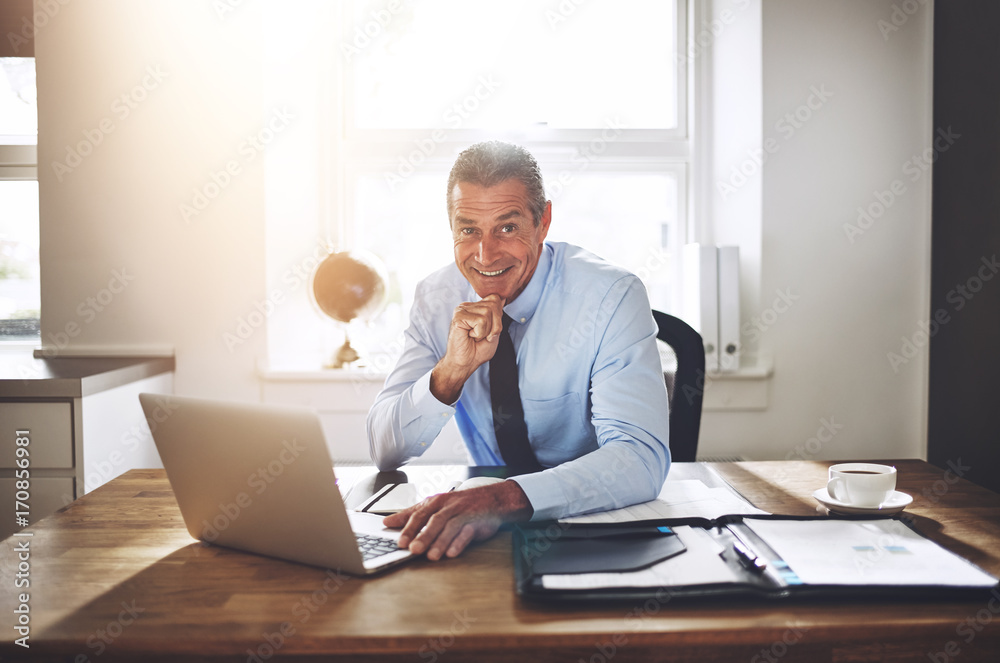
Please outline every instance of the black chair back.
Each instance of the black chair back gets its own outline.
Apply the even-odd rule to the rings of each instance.
[[[672,460],[676,462],[693,462],[696,458],[705,379],[705,354],[702,336],[681,319],[653,309],[653,316],[658,328],[657,338],[670,346],[676,357],[676,372],[664,371],[670,405],[669,425],[670,435],[669,444]]]

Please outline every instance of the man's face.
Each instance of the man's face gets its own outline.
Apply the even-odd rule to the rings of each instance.
[[[537,227],[532,218],[525,185],[517,179],[510,179],[488,188],[466,182],[458,182],[452,191],[453,210],[451,219],[456,265],[480,297],[496,293],[508,304],[523,291],[534,273],[551,218],[551,204],[547,202],[545,211]]]

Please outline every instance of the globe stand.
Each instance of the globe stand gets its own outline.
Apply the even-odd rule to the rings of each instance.
[[[373,255],[363,251],[331,253],[321,260],[313,273],[311,293],[313,303],[321,313],[344,325],[344,342],[324,365],[324,369],[343,369],[365,365],[362,355],[351,345],[346,326],[355,320],[367,322],[380,312],[385,303],[387,275],[381,261]],[[330,347],[324,343],[324,350]]]
[[[345,340],[333,357],[333,361],[325,365],[324,368],[341,369],[350,364],[360,359],[360,355],[353,347],[345,333]]]

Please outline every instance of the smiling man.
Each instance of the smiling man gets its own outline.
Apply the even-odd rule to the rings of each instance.
[[[456,262],[432,274],[417,286],[404,352],[368,415],[367,429],[373,459],[380,470],[390,470],[423,453],[453,416],[475,465],[508,465],[519,475],[493,485],[437,495],[384,520],[387,526],[403,528],[400,545],[434,560],[459,555],[471,542],[492,536],[503,522],[546,519],[615,508],[655,498],[669,469],[667,397],[655,341],[656,330],[645,290],[637,277],[575,246],[545,241],[552,219],[552,205],[545,198],[540,170],[534,158],[521,147],[491,140],[461,152],[448,179],[447,204]]]

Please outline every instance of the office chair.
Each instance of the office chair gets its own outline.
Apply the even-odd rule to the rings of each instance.
[[[651,310],[658,329],[657,338],[668,345],[676,361],[676,366],[671,373],[670,362],[665,362],[664,373],[670,407],[669,424],[669,444],[672,460],[676,462],[694,462],[696,457],[705,377],[705,354],[703,340],[699,333],[681,319],[656,310]]]

